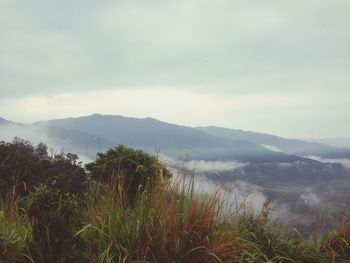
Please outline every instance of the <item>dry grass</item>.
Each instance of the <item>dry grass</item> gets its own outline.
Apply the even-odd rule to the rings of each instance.
[[[90,196],[99,197],[88,200],[87,225],[81,233],[90,243],[96,245],[90,247],[92,261],[103,262],[100,255],[107,255],[113,262],[122,260],[142,262],[232,262],[233,258],[240,254],[244,247],[229,230],[231,222],[222,219],[220,209],[222,205],[217,191],[210,196],[206,196],[194,193],[191,185],[184,187],[178,182],[165,187],[163,186],[152,191],[140,193],[137,204],[132,208],[124,208],[122,198],[122,194],[110,184],[106,187],[96,183],[92,192],[100,194]]]
[[[350,259],[350,223],[344,214],[336,229],[326,235],[321,235],[323,222],[319,219],[314,238],[304,239],[297,231],[284,229],[283,225],[269,220],[269,207],[271,200],[266,201],[259,215],[254,214],[242,204],[237,206],[232,214],[228,213],[225,198],[218,190],[209,195],[195,193],[192,180],[187,183],[181,180],[170,183],[163,182],[151,191],[140,191],[136,203],[132,206],[125,206],[123,187],[119,178],[111,177],[110,182],[103,184],[91,182],[89,191],[86,193],[85,202],[80,208],[84,227],[75,234],[84,241],[85,247],[82,257],[87,262],[157,262],[161,263],[174,262],[198,262],[202,263],[221,262],[343,262]],[[11,200],[6,204],[0,207],[0,262],[32,262],[27,246],[31,239],[31,226],[23,211],[18,209],[15,201]],[[46,254],[45,250],[39,253]]]

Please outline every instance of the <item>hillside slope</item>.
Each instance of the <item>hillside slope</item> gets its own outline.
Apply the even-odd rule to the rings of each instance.
[[[260,145],[266,145],[267,147],[271,146],[282,152],[290,154],[302,155],[304,156],[311,155],[315,155],[320,156],[326,158],[350,158],[350,149],[339,148],[330,146],[316,142],[305,141],[301,140],[293,139],[288,139],[273,135],[249,131],[245,131],[237,129],[231,129],[212,126],[206,127],[198,127],[197,129],[211,135],[221,137],[226,139],[235,140],[245,140],[253,142]]]
[[[37,123],[36,124],[44,125],[82,132],[97,136],[115,144],[123,144],[129,147],[139,148],[149,152],[155,152],[158,148],[161,153],[175,158],[185,151],[189,152],[190,158],[206,160],[231,160],[233,159],[243,161],[297,161],[299,157],[273,152],[255,143],[244,139],[232,140],[211,135],[202,131],[189,127],[162,122],[158,120],[150,118],[141,119],[107,115],[94,114],[94,115],[84,117],[55,120]]]

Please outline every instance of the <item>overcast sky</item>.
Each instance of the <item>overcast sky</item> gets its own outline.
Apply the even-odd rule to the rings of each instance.
[[[25,122],[98,113],[142,117],[153,117],[164,121],[193,126],[214,125],[273,133],[289,137],[323,137],[350,136],[350,14],[350,0],[240,0],[146,0],[103,1],[71,0],[50,1],[46,0],[0,0],[0,117]]]

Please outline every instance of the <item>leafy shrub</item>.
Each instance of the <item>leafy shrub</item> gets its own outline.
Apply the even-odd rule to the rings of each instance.
[[[27,240],[30,238],[31,231],[31,227],[30,223],[28,219],[23,211],[19,211],[16,203],[12,203],[16,207],[9,209],[9,205],[5,205],[0,203],[0,262],[26,262],[24,255],[26,251],[27,246],[26,245]]]
[[[157,159],[143,152],[121,146],[99,155],[96,161],[86,166],[94,180],[88,180],[85,172],[78,160],[78,156],[70,153],[49,156],[44,143],[34,147],[28,142],[16,138],[12,143],[0,143],[0,262],[139,262],[290,262],[347,262],[350,258],[350,229],[348,221],[342,220],[338,227],[324,237],[304,239],[297,231],[286,231],[280,225],[270,221],[266,201],[260,216],[246,211],[228,214],[220,196],[215,192],[211,195],[202,195],[194,193],[193,180],[188,185],[184,182],[165,183],[170,174]],[[27,209],[24,213],[23,204],[27,204]]]
[[[159,162],[155,156],[152,156],[140,150],[136,150],[119,145],[118,147],[109,150],[105,153],[99,153],[96,161],[88,164],[86,167],[91,173],[93,178],[96,179],[100,182],[113,184],[123,190],[123,195],[125,203],[132,204],[135,202],[136,197],[146,189],[150,191],[158,184],[163,184],[171,175],[169,171]]]
[[[81,167],[81,163],[77,161],[79,159],[77,155],[69,153],[65,154],[61,153],[62,154],[55,155],[52,161],[50,168],[46,172],[46,179],[45,183],[50,186],[51,189],[54,189],[62,193],[66,193],[77,194],[81,195],[84,191],[87,184],[87,177],[84,168]]]
[[[86,175],[84,170],[78,161],[78,156],[70,153],[66,154],[57,154],[53,156],[49,156],[47,150],[47,146],[41,143],[34,147],[27,141],[17,138],[10,143],[0,142],[0,195],[1,199],[27,196],[38,184],[43,183],[50,184],[51,187],[62,192],[75,194],[83,192],[86,179]]]
[[[327,254],[332,256],[330,258],[334,261],[346,260],[350,261],[350,224],[347,218],[346,218],[344,214],[341,220],[333,233],[330,235],[328,237],[324,243],[323,249]]]
[[[35,262],[77,262],[78,258],[82,262],[81,250],[83,249],[83,244],[80,239],[74,236],[77,229],[81,226],[80,223],[81,216],[79,208],[79,203],[75,195],[68,193],[61,193],[42,184],[37,187],[30,198],[30,203],[28,209],[28,215],[33,225],[32,234],[32,240],[30,245],[30,249]]]
[[[43,177],[43,170],[40,164],[40,157],[35,152],[35,148],[27,141],[22,140],[18,138],[15,138],[12,143],[0,142],[0,159],[1,163],[0,168],[0,173],[1,197],[4,198],[12,194],[14,191],[16,195],[23,196],[28,194],[30,189],[39,181],[46,180]]]
[[[241,253],[244,246],[231,232],[231,224],[220,217],[220,211],[221,201],[215,193],[211,196],[204,197],[193,193],[192,198],[188,195],[194,189],[190,186],[182,191],[179,184],[166,187],[166,189],[142,194],[133,207],[125,209],[121,201],[115,193],[116,189],[107,185],[108,191],[101,184],[96,184],[91,188],[87,202],[87,216],[85,225],[79,233],[89,246],[91,262],[192,262],[196,263],[230,262]]]

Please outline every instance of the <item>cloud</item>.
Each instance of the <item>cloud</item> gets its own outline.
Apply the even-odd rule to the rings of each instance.
[[[234,161],[230,162],[209,162],[201,160],[179,162],[165,156],[160,156],[162,161],[173,174],[173,182],[177,183],[186,189],[193,183],[193,188],[196,193],[211,194],[215,192],[219,192],[220,196],[224,202],[224,206],[227,213],[236,212],[242,212],[241,209],[247,209],[255,213],[259,213],[261,210],[264,203],[267,198],[264,193],[263,188],[245,181],[239,180],[224,184],[209,178],[202,174],[202,172],[214,172],[213,169],[220,171],[240,167],[246,164],[239,163]]]
[[[271,151],[278,152],[282,152],[282,150],[277,147],[269,145],[260,145],[267,149]]]
[[[262,188],[256,185],[243,181],[238,180],[231,183],[227,183],[224,185],[209,179],[207,177],[197,174],[191,176],[189,173],[183,173],[182,169],[174,168],[173,167],[172,172],[174,175],[173,181],[176,182],[180,181],[182,186],[189,187],[193,181],[194,191],[197,193],[201,193],[210,195],[218,191],[224,201],[224,206],[227,212],[242,212],[241,208],[242,209],[246,209],[255,213],[259,213],[261,210],[264,203],[267,198],[263,192]]]
[[[79,154],[79,159],[85,163],[92,161],[90,156],[89,158],[86,153],[84,148],[74,147],[70,139],[55,138],[51,136],[48,127],[37,125],[8,124],[2,124],[0,127],[0,141],[10,142],[16,137],[26,140],[33,144],[34,146],[40,143],[44,143],[48,146],[49,150],[55,153],[66,152],[73,152]]]
[[[348,159],[331,159],[323,158],[318,156],[312,155],[308,155],[310,156],[306,156],[306,158],[313,159],[321,162],[328,163],[338,163],[343,165],[344,167],[349,168],[350,168],[350,160]]]
[[[23,114],[22,108],[26,109],[27,116],[29,117],[27,121],[34,121],[40,119],[48,119],[54,114],[55,118],[87,115],[94,112],[109,114],[114,112],[123,115],[129,115],[137,117],[148,117],[150,116],[162,119],[169,119],[169,115],[176,122],[195,125],[199,125],[209,118],[215,121],[221,117],[225,112],[250,111],[248,105],[253,105],[257,108],[277,109],[295,106],[301,99],[300,95],[294,97],[281,93],[255,93],[228,97],[223,94],[211,92],[199,92],[193,91],[185,86],[164,86],[160,87],[145,87],[137,89],[107,90],[84,92],[65,93],[53,96],[35,96],[12,99],[2,99],[3,113],[11,119],[16,119]],[[207,113],[203,116],[204,108]]]
[[[242,167],[246,165],[246,163],[242,163],[235,161],[225,161],[227,162],[219,161],[213,161],[195,160],[191,160],[186,163],[188,168],[193,167],[194,170],[200,172],[209,172],[233,170],[237,168]]]
[[[305,203],[311,206],[318,206],[320,203],[320,199],[317,194],[313,192],[311,188],[306,188],[304,193],[301,194],[300,197]]]
[[[2,140],[8,142],[12,141],[15,137],[19,137],[25,140],[29,141],[35,145],[41,142],[49,143],[51,140],[48,136],[45,128],[40,126],[29,126],[13,124],[2,124],[0,127],[0,140]],[[61,149],[63,147],[58,147],[52,143],[51,144],[50,146],[57,149]]]
[[[9,120],[27,122],[56,118],[77,117],[95,113],[120,115],[136,117],[151,117],[169,122],[192,126],[201,126],[212,125],[258,131],[289,137],[319,137],[337,134],[346,136],[350,130],[348,123],[343,121],[347,112],[348,105],[347,100],[348,96],[331,92],[321,95],[305,92],[290,92],[286,91],[272,92],[256,92],[241,94],[228,95],[224,92],[210,91],[199,91],[191,86],[171,86],[146,86],[133,89],[101,89],[97,91],[74,91],[62,93],[55,95],[42,95],[13,98],[0,98],[1,109],[0,116]],[[325,111],[325,104],[332,105],[333,109]],[[289,125],[284,125],[287,121]],[[324,125],[326,121],[329,125]]]
[[[169,105],[164,114],[154,114],[154,105],[150,111],[143,101],[136,116],[143,114],[185,124],[211,124],[278,133],[286,136],[301,137],[347,135],[350,131],[350,124],[343,122],[348,111],[350,55],[349,51],[350,37],[347,33],[350,19],[346,11],[350,9],[350,3],[344,0],[326,1],[278,1],[185,0],[175,1],[89,1],[51,1],[37,0],[24,2],[17,0],[3,0],[0,4],[0,57],[1,115],[14,116],[20,120],[59,117],[66,111],[67,103],[54,105],[48,110],[35,105],[46,105],[49,97],[54,97],[49,101],[60,101],[60,97],[79,94],[73,104],[80,104],[79,96],[90,99],[92,93],[96,96],[85,105],[90,111],[113,114],[135,115],[136,109],[115,107],[117,99],[105,101],[111,105],[96,106],[98,99],[102,105],[107,89],[111,92],[135,91],[135,97],[127,96],[130,104],[141,99],[153,101],[150,97],[157,96],[158,89],[166,89],[160,97],[168,103],[177,89],[186,89],[177,105]],[[203,94],[220,94],[212,99],[231,98],[215,103],[207,99],[203,101],[209,105],[209,110],[197,109]],[[17,105],[24,103],[27,107],[19,113],[20,109],[11,107],[13,99],[18,99]],[[72,110],[69,115],[86,114],[87,110]],[[178,118],[183,115],[182,106],[186,109],[189,116]],[[194,101],[192,108],[186,98]],[[165,104],[159,99],[159,108]],[[325,134],[318,134],[321,127]],[[149,93],[138,91],[148,89]],[[220,111],[210,109],[220,107]],[[330,123],[324,128],[324,122]]]
[[[8,96],[16,96],[20,93],[31,94],[66,92],[71,89],[78,90],[95,90],[101,88],[165,85],[189,85],[202,89],[249,92],[259,89],[274,91],[281,89],[310,89],[312,83],[313,89],[327,89],[329,83],[337,83],[337,89],[345,90],[349,81],[347,74],[349,63],[348,45],[350,38],[346,33],[349,20],[346,11],[349,7],[349,3],[342,1],[323,2],[317,1],[289,1],[282,4],[275,1],[260,2],[256,1],[245,2],[224,0],[216,1],[183,0],[175,2],[167,1],[133,1],[121,2],[109,1],[99,2],[78,0],[73,3],[66,1],[55,2],[38,0],[30,3],[13,0],[6,0],[1,3],[2,26],[0,32],[2,36],[1,56],[5,58],[0,65],[3,93]]]

